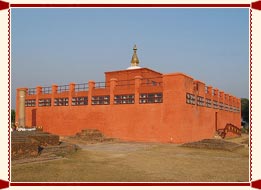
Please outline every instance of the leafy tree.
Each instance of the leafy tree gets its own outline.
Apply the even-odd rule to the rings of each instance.
[[[241,117],[243,120],[244,121],[248,123],[249,123],[249,99],[245,98],[241,98]]]
[[[11,123],[15,123],[15,117],[16,113],[15,110],[12,109],[11,112]]]

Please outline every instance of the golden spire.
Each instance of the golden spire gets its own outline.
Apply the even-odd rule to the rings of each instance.
[[[131,62],[131,66],[133,67],[134,66],[139,66],[139,61],[138,57],[136,53],[137,49],[136,45],[134,45],[133,50],[134,50]]]

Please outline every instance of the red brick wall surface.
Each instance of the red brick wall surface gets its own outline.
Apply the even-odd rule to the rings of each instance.
[[[195,100],[195,105],[186,103],[186,94],[190,93],[195,95],[196,101],[198,96],[221,102],[226,102],[230,105],[240,109],[240,100],[230,95],[230,99],[224,99],[218,89],[213,90],[211,86],[206,91],[204,82],[196,81],[192,78],[182,73],[175,73],[162,75],[156,72],[147,78],[153,78],[154,74],[161,77],[157,83],[151,84],[143,83],[144,77],[135,74],[148,73],[153,73],[151,70],[147,70],[137,69],[134,74],[125,79],[135,81],[130,85],[117,86],[117,82],[124,79],[122,77],[127,71],[122,71],[110,73],[106,73],[106,81],[110,84],[109,87],[99,89],[89,86],[88,92],[75,92],[71,90],[62,94],[56,93],[52,95],[44,95],[40,93],[35,95],[27,96],[27,99],[32,98],[38,99],[45,96],[54,97],[69,97],[71,101],[71,96],[78,96],[85,95],[89,97],[89,105],[79,106],[71,106],[70,102],[68,106],[53,106],[40,107],[36,105],[35,107],[26,107],[26,125],[30,126],[34,125],[43,126],[44,130],[59,135],[74,135],[83,129],[96,129],[100,130],[107,136],[129,141],[166,142],[181,143],[194,141],[213,137],[216,129],[221,129],[225,127],[228,122],[240,128],[241,120],[240,111],[235,112],[222,110],[219,107],[215,109],[213,107],[199,106]],[[139,104],[139,93],[152,93],[163,92],[163,103],[157,103]],[[113,96],[119,94],[135,94],[135,104],[113,104]],[[110,101],[110,105],[91,105],[91,97],[94,95],[111,95]],[[118,80],[110,80],[113,78]]]

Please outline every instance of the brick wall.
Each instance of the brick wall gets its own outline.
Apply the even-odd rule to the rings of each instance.
[[[240,104],[240,99],[214,88],[181,73],[161,74],[148,69],[137,69],[130,72],[130,70],[106,73],[106,82],[101,85],[93,81],[89,81],[88,88],[82,91],[77,90],[79,85],[72,83],[61,93],[61,86],[53,85],[51,94],[43,94],[43,88],[38,86],[35,94],[27,95],[26,100],[36,99],[35,106],[30,107],[26,107],[26,125],[30,126],[33,125],[43,126],[44,130],[55,134],[64,135],[73,135],[82,130],[87,128],[100,130],[107,136],[125,140],[138,141],[167,142],[183,143],[212,137],[217,129],[221,129],[225,127],[227,123],[231,123],[239,128],[241,123]],[[50,98],[51,106],[40,106],[39,100],[47,99]],[[153,103],[145,103],[150,100],[151,93],[154,96]],[[122,78],[127,72],[129,78]],[[225,111],[225,104],[230,109]],[[77,101],[83,105],[75,105]],[[116,96],[121,98],[116,100]]]

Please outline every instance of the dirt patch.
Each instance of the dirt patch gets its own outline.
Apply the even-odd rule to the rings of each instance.
[[[128,153],[137,151],[142,150],[148,150],[156,146],[156,143],[146,143],[120,142],[113,142],[111,143],[107,143],[87,145],[80,144],[78,145],[81,149],[85,150],[96,151],[111,152]]]
[[[93,144],[83,143],[78,144],[82,149],[73,154],[68,154],[63,159],[31,163],[16,165],[12,165],[11,169],[12,181],[59,182],[65,181],[72,182],[249,182],[249,150],[245,147],[231,151],[212,149],[208,149],[188,148],[173,144],[151,143],[115,142],[107,142]]]
[[[69,154],[71,154],[80,150],[80,147],[74,144],[66,143],[61,143],[60,145],[48,146],[43,147],[40,154],[37,151],[34,156],[20,156],[16,158],[12,159],[12,165],[20,164],[33,163],[39,163],[44,161],[48,161],[55,160],[63,158]],[[30,144],[29,147],[32,147],[32,144]]]
[[[225,150],[229,151],[233,151],[239,148],[245,147],[241,144],[240,144],[223,140],[221,139],[206,139],[196,142],[186,143],[180,146],[185,147],[193,148],[208,149]]]

